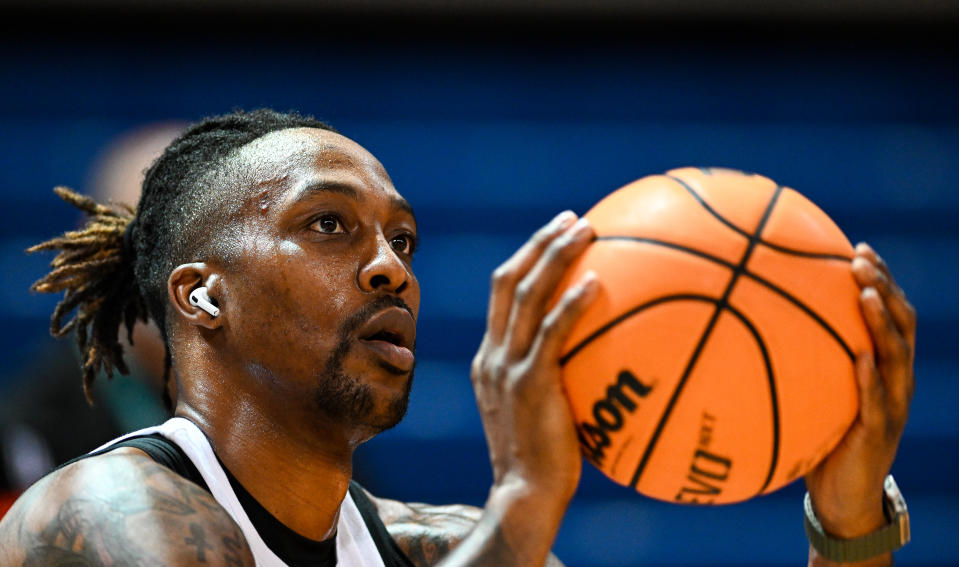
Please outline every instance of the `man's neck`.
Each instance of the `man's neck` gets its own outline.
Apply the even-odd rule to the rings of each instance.
[[[268,511],[283,524],[303,536],[315,540],[324,540],[334,536],[340,506],[347,492],[351,478],[353,444],[330,435],[319,435],[303,430],[290,431],[283,423],[260,412],[258,406],[240,403],[230,412],[204,411],[182,400],[175,413],[194,421],[207,436],[217,456],[246,490]]]

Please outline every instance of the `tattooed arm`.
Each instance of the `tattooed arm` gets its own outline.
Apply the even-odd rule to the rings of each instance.
[[[66,565],[153,567],[171,566],[252,567],[254,563],[249,548],[238,527],[208,492],[159,464],[137,449],[121,448],[106,454],[85,459],[52,473],[30,488],[17,502],[0,523],[0,565],[30,567]]]
[[[459,505],[436,506],[422,503],[407,503],[375,497],[368,494],[390,534],[402,550],[416,567],[425,567],[437,564],[444,557],[475,528],[482,515],[482,510],[473,506]],[[563,567],[562,563],[554,556],[550,555],[546,563],[546,567]]]

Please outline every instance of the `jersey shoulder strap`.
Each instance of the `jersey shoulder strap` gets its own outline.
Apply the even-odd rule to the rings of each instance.
[[[176,444],[157,433],[145,436],[129,438],[119,442],[104,451],[107,451],[122,447],[132,447],[142,450],[155,461],[186,479],[191,481],[209,492],[209,488],[196,467],[183,451]]]
[[[374,505],[367,495],[364,489],[355,481],[350,482],[349,493],[361,516],[386,567],[414,567],[412,562],[403,552],[389,533],[382,520],[379,516]]]
[[[144,452],[154,461],[168,468],[180,476],[193,482],[209,492],[209,488],[201,474],[193,463],[180,447],[159,433],[145,431],[143,432],[136,432],[132,435],[127,435],[95,450],[67,461],[58,466],[56,471],[79,461],[106,453],[122,447],[134,447]]]

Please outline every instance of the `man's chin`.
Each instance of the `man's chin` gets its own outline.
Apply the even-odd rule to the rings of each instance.
[[[404,390],[395,394],[391,399],[387,401],[382,409],[375,412],[373,422],[369,424],[378,433],[392,428],[399,424],[405,416],[408,409],[409,402],[410,390],[412,383],[412,375],[407,380]]]
[[[365,370],[355,369],[356,374],[343,370],[342,357],[350,350],[344,347],[338,355],[332,357],[318,381],[315,400],[317,410],[333,422],[365,429],[372,435],[396,426],[406,414],[413,380],[414,369],[405,370],[382,364],[378,364]],[[373,372],[381,376],[369,375]]]

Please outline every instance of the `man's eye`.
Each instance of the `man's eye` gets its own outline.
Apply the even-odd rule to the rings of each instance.
[[[330,234],[340,233],[344,232],[341,221],[336,215],[324,215],[312,223],[311,227],[321,233]]]
[[[411,256],[415,249],[415,237],[405,234],[403,235],[395,236],[390,240],[390,244],[394,251]]]

